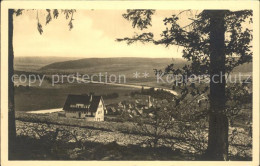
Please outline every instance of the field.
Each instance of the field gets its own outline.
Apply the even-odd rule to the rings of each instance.
[[[142,149],[149,148],[149,147],[146,141],[150,138],[150,135],[146,135],[143,131],[141,127],[131,122],[87,122],[83,119],[75,119],[71,118],[59,117],[57,113],[46,114],[42,115],[28,114],[17,112],[16,114],[17,134],[22,136],[25,135],[32,137],[40,133],[47,133],[59,129],[60,131],[67,130],[76,134],[77,140],[84,139],[84,142],[101,144],[105,147],[107,145],[112,144],[116,144],[113,146],[118,146],[127,148],[125,153],[129,152],[129,147],[133,147]],[[185,160],[185,158],[189,156],[191,160],[196,160],[196,155],[194,154],[192,149],[187,148],[188,142],[182,141],[177,141],[183,139],[178,137],[172,137],[166,140],[172,140],[171,142],[161,139],[159,145],[158,149],[152,149],[156,151],[154,158],[157,157],[161,160],[165,160],[163,158],[170,160]],[[249,132],[241,128],[235,127],[237,128],[230,128],[230,138],[232,141],[230,144],[230,153],[231,157],[236,157],[235,161],[240,159],[246,160],[250,159],[251,151],[251,138],[247,136]],[[125,159],[134,159],[132,158],[147,160],[154,160],[150,153],[143,154],[143,156],[139,153],[135,154],[137,155],[125,157]],[[160,151],[160,148],[166,148],[170,155],[164,156],[158,155],[161,153],[165,153],[165,151]],[[232,134],[235,131],[241,131],[237,135],[233,137]],[[75,142],[74,138],[70,138],[69,142]],[[114,155],[122,152],[117,150],[117,151]],[[88,134],[91,130],[91,135],[87,136]],[[99,158],[106,157],[101,155]],[[120,159],[124,159],[121,155]],[[112,159],[110,158],[103,158],[106,159]]]
[[[109,86],[97,84],[76,84],[78,85],[64,84],[66,85],[61,85],[53,87],[49,86],[44,88],[35,86],[36,87],[15,87],[15,103],[16,111],[28,111],[44,109],[58,108],[63,107],[68,94],[88,94],[93,91],[97,95],[103,95],[110,94],[115,92],[120,96],[117,98],[109,99],[105,99],[105,104],[108,104],[116,102],[127,99],[130,93],[134,91],[139,91],[138,89],[134,88],[123,87],[115,86]]]
[[[17,140],[21,142],[12,157],[17,160],[54,160],[111,160],[136,160],[140,161],[147,160],[195,160],[196,155],[182,152],[179,150],[173,150],[167,147],[162,147],[154,148],[141,146],[137,143],[144,138],[136,135],[126,134],[118,132],[101,131],[84,128],[66,126],[48,125],[40,123],[33,123],[18,121],[16,122],[19,126],[17,131],[18,135]],[[33,132],[35,128],[47,128],[44,133],[53,133],[56,129],[69,131],[78,133],[77,138],[63,138],[62,136],[58,136],[58,141],[54,142],[48,141],[46,139],[42,138],[35,139],[35,133]],[[81,140],[84,135],[84,142],[75,141],[78,139]],[[29,129],[32,131],[25,130],[25,128]]]
[[[141,134],[140,129],[136,128],[136,126],[129,122],[118,123],[118,122],[86,122],[85,120],[75,119],[69,119],[64,117],[60,117],[55,113],[43,115],[25,114],[17,111],[16,116],[17,133],[19,140],[24,141],[22,136],[26,136],[33,141],[29,144],[38,144],[31,138],[39,138],[35,140],[41,141],[41,135],[55,132],[56,130],[69,132],[76,137],[67,136],[63,139],[64,133],[58,136],[57,140],[62,140],[66,139],[66,143],[61,146],[65,148],[62,151],[63,155],[59,155],[60,152],[53,156],[46,156],[50,160],[54,157],[62,159],[69,160],[77,159],[78,160],[183,160],[187,159],[191,160],[195,160],[196,155],[187,152],[180,149],[173,149],[170,145],[166,146],[164,145],[157,148],[151,148],[145,143],[149,136]],[[40,157],[35,156],[35,154],[31,154],[31,150],[34,150],[35,146],[29,145],[32,149],[28,150],[29,156],[24,157],[30,159],[42,159],[43,155],[39,155]],[[24,158],[21,153],[17,152],[16,159]],[[77,146],[78,140],[82,141],[83,145]],[[44,141],[42,144],[54,146],[54,145]],[[86,147],[83,149],[79,147]],[[37,147],[41,149],[41,146]],[[64,155],[70,155],[65,157]],[[58,144],[56,141],[55,145]]]

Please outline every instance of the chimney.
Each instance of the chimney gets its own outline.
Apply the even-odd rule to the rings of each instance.
[[[90,94],[90,104],[92,101],[92,94]]]
[[[149,95],[148,98],[148,107],[149,109],[152,105],[151,101],[151,97]]]
[[[88,110],[89,112],[90,111],[89,108],[90,110],[90,106],[92,101],[92,95],[91,92],[89,96],[91,97],[89,99]],[[93,115],[92,111],[91,113],[91,117]]]

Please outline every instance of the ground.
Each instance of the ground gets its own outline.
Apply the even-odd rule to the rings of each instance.
[[[44,140],[44,136],[52,134],[57,130],[69,132],[76,137],[76,139],[84,144],[90,144],[92,148],[86,147],[82,145],[78,146],[74,145],[65,151],[74,151],[69,153],[73,154],[73,156],[67,156],[66,160],[77,158],[75,159],[91,160],[93,156],[97,160],[111,160],[115,159],[126,160],[130,160],[134,159],[141,160],[153,160],[157,158],[161,160],[185,160],[188,158],[191,160],[200,160],[199,156],[191,150],[186,149],[189,145],[184,142],[177,142],[173,144],[166,143],[162,139],[159,147],[155,149],[151,147],[146,142],[150,136],[146,135],[137,126],[130,122],[87,122],[82,119],[69,119],[65,117],[59,117],[57,113],[39,115],[33,114],[27,114],[20,112],[16,112],[16,118],[17,134],[20,141],[25,141],[22,139],[30,139],[36,141],[42,141],[48,144],[49,141]],[[252,140],[248,135],[248,131],[246,131],[242,128],[230,128],[230,134],[234,131],[239,131],[239,135],[235,135],[230,146],[230,157],[234,160],[250,160],[251,153],[251,144]],[[77,142],[73,136],[67,136],[62,132],[55,139],[54,144],[59,143],[60,140],[63,140],[62,144],[77,144]],[[107,148],[114,144],[118,147],[114,149],[110,149],[111,153],[110,155],[98,153],[96,148],[100,148],[102,147]],[[93,150],[97,152],[91,156],[90,159],[82,154],[91,152],[85,152]],[[135,155],[125,156],[122,153],[133,153],[140,150],[147,153],[135,153]],[[167,153],[167,151],[171,154],[175,154],[164,156],[159,153]],[[44,156],[38,155],[40,156],[31,156],[34,158],[40,158]],[[164,152],[157,153],[160,149],[164,149]],[[155,154],[152,153],[151,149],[155,150]],[[52,140],[51,138],[49,135],[48,140]],[[47,155],[52,153],[50,152],[46,152]],[[22,153],[24,149],[20,149]],[[149,148],[151,152],[147,152]],[[75,148],[77,152],[74,153]],[[52,157],[49,155],[48,159]],[[31,148],[35,148],[32,145]],[[128,150],[127,152],[123,151]]]

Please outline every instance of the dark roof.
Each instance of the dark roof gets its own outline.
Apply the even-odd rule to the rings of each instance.
[[[90,111],[92,112],[96,112],[96,111],[98,107],[98,105],[101,99],[101,96],[92,96],[92,101],[90,105]]]
[[[101,96],[97,96],[91,95],[93,96],[87,95],[75,95],[69,94],[64,105],[63,110],[72,111],[87,111],[96,112],[99,103],[102,98]],[[80,104],[89,105],[89,110],[86,108],[70,108],[70,105],[74,105],[76,104]]]

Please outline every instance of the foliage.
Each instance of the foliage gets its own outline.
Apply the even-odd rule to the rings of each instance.
[[[115,92],[113,93],[102,95],[103,99],[109,99],[118,98],[119,96],[119,94]]]
[[[201,80],[207,80],[211,74],[210,65],[211,43],[214,39],[210,38],[211,32],[215,27],[210,23],[216,21],[211,19],[214,12],[207,10],[200,11],[199,14],[193,14],[191,10],[184,10],[179,13],[171,16],[164,19],[165,30],[161,32],[161,39],[155,39],[152,32],[145,32],[137,34],[132,37],[127,37],[116,40],[120,42],[125,41],[129,44],[136,42],[148,43],[152,43],[156,45],[163,45],[167,47],[174,45],[182,47],[183,51],[182,57],[191,62],[181,68],[176,68],[174,64],[169,64],[164,71],[160,70],[155,71],[160,74],[176,76],[181,76],[182,80],[174,80],[179,83],[175,85],[181,90],[180,95],[174,97],[174,100],[166,110],[172,110],[172,114],[168,112],[168,116],[172,117],[179,122],[177,132],[180,136],[185,138],[185,142],[195,149],[196,153],[201,154],[206,148],[207,138],[205,130],[208,126],[207,118],[210,112],[208,106],[210,98],[209,93],[210,88],[207,81],[205,85],[201,84]],[[225,67],[223,70],[229,75],[234,68],[238,66],[252,61],[252,47],[251,43],[252,39],[252,10],[231,11],[227,10],[217,11],[224,15],[224,21],[225,37],[224,41]],[[242,110],[244,106],[251,104],[252,100],[251,94],[246,87],[244,83],[240,83],[237,85],[227,85],[226,99],[228,101],[224,109],[225,116],[228,116],[231,123],[235,115]],[[181,24],[180,19],[183,19],[183,13],[189,13],[193,16],[188,18],[191,22],[185,26]],[[136,27],[142,30],[151,26],[151,19],[149,19],[150,22],[141,23]],[[200,106],[202,101],[208,104],[203,108]],[[137,11],[133,10],[123,15],[126,19],[127,14],[132,13]],[[127,19],[134,22],[137,18]],[[147,12],[152,10],[143,10]],[[168,121],[169,125],[172,122]],[[196,84],[198,81],[199,85]]]
[[[165,45],[166,47],[173,45],[181,46],[183,49],[183,57],[189,61],[191,61],[191,65],[186,65],[183,69],[189,74],[209,74],[209,45],[210,41],[209,36],[209,27],[210,29],[209,18],[210,13],[206,10],[202,11],[198,14],[193,14],[191,10],[184,10],[178,14],[167,17],[163,20],[166,28],[161,34],[161,39],[155,40],[153,32],[145,32],[141,34],[138,34],[130,38],[128,37],[121,39],[117,39],[117,41],[125,41],[129,44],[136,42],[151,42],[157,45]],[[252,47],[251,43],[252,37],[252,10],[243,10],[241,11],[225,11],[225,27],[226,31],[225,48],[225,54],[229,57],[226,62],[226,72],[230,72],[235,67],[248,62],[252,62]],[[142,30],[151,26],[151,15],[155,10],[127,10],[123,17],[132,22],[134,26]],[[179,23],[181,16],[187,12],[191,12],[194,17],[187,18],[192,21],[190,24],[183,26]],[[144,21],[139,21],[141,11],[143,14],[147,13],[147,19]]]
[[[151,115],[144,114],[136,116],[129,120],[129,116],[120,117],[126,120],[131,121],[136,128],[139,128],[139,132],[151,136],[141,142],[149,147],[156,147],[168,144],[174,149],[181,149],[187,152],[202,155],[205,151],[207,147],[208,133],[208,126],[209,128],[208,119],[209,103],[208,96],[209,94],[207,85],[202,85],[193,87],[187,86],[179,87],[181,91],[180,95],[174,97],[174,101],[169,102],[168,104],[153,106],[150,110]],[[230,128],[229,137],[229,146],[234,150],[230,152],[229,156],[237,159],[243,155],[246,159],[250,158],[250,154],[252,143],[252,116],[251,112],[252,100],[251,101],[252,93],[247,89],[250,88],[251,84],[244,84],[246,85],[238,84],[234,85],[230,84],[228,88],[227,94],[228,98],[225,111],[229,119]]]
[[[173,94],[162,89],[161,89],[154,90],[154,88],[150,88],[148,89],[142,89],[141,92],[135,91],[131,92],[130,95],[131,97],[135,97],[134,96],[139,94],[144,95],[148,95],[154,98],[164,100],[162,99],[166,99],[168,101],[172,101],[172,100],[174,96]]]
[[[137,9],[133,10],[127,10],[127,13],[122,15],[124,18],[130,21],[132,21],[132,25],[134,29],[136,27],[142,29],[140,30],[147,28],[149,26],[151,26],[151,16],[154,14],[155,10],[148,10]]]
[[[64,14],[65,18],[68,20],[69,20],[68,26],[70,31],[73,27],[73,19],[74,21],[73,14],[77,11],[74,9],[67,9],[63,10],[53,9],[46,9],[47,14],[45,20],[45,25],[49,24],[53,19],[57,19],[60,14]],[[31,9],[34,10],[36,10],[37,16],[37,28],[38,32],[42,35],[43,31],[43,27],[38,15],[39,10],[35,9]],[[15,16],[23,15],[21,14],[26,10],[24,9],[17,9],[14,11]]]

